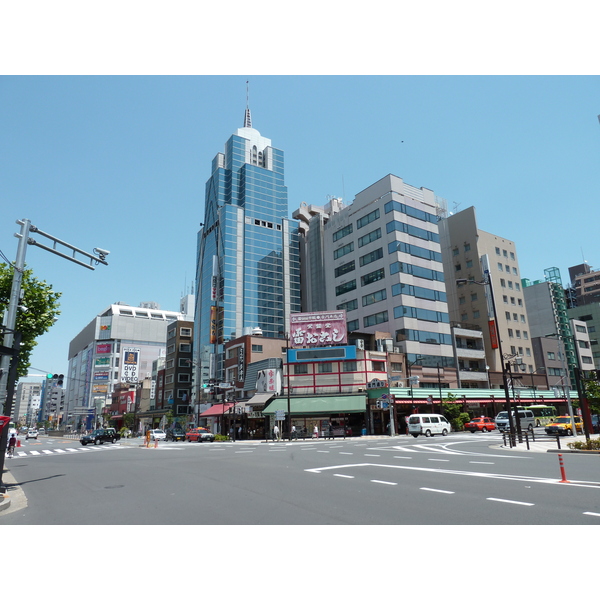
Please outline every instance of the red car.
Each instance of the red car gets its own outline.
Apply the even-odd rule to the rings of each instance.
[[[469,422],[464,425],[465,430],[474,433],[477,431],[485,432],[495,430],[496,426],[494,420],[490,418],[486,417],[476,417]]]

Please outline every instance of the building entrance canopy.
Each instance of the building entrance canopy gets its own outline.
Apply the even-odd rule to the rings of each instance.
[[[346,396],[311,396],[307,397],[293,396],[290,397],[290,410],[292,415],[327,415],[343,413],[364,413],[366,410],[366,395],[348,395]],[[288,401],[287,397],[279,397],[275,399],[262,411],[265,416],[273,415],[277,410],[281,410],[287,413],[288,405]]]

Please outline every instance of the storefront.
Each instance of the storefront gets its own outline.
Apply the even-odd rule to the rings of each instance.
[[[347,395],[315,396],[290,396],[289,403],[291,422],[299,436],[312,437],[315,425],[320,435],[328,435],[330,423],[333,428],[335,435],[361,435],[366,423],[366,396],[362,394]],[[288,398],[284,396],[273,398],[261,413],[268,419],[270,433],[277,421],[278,416],[284,416],[278,424],[283,435],[287,437],[287,421],[285,417],[288,413]]]

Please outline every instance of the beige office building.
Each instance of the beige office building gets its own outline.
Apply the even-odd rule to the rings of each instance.
[[[502,386],[502,368],[500,348],[504,354],[521,357],[524,367],[518,367],[519,372],[532,373],[535,369],[527,315],[515,243],[506,238],[483,231],[478,226],[474,206],[442,219],[439,224],[450,321],[457,326],[475,326],[482,331],[490,384],[493,388]],[[493,320],[492,299],[488,285],[481,284],[486,280],[486,269],[489,274],[497,316],[498,336],[490,326]],[[504,362],[514,363],[515,358],[505,358]],[[455,280],[467,280],[464,284],[457,285]]]

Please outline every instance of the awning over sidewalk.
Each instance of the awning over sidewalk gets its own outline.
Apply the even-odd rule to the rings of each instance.
[[[228,411],[234,407],[234,403],[219,403],[221,404],[216,404],[211,407],[199,415],[199,417],[209,417],[220,416],[224,414],[229,414]]]
[[[344,413],[361,413],[366,411],[366,395],[353,395],[343,396],[312,396],[306,397],[290,396],[290,411],[292,415],[306,415],[317,414],[324,415]],[[278,410],[284,410],[287,414],[288,405],[288,401],[287,397],[277,397],[262,411],[264,415],[272,415]]]
[[[266,404],[267,401],[273,397],[274,393],[272,392],[257,393],[251,398],[246,401],[245,405],[252,407]]]

